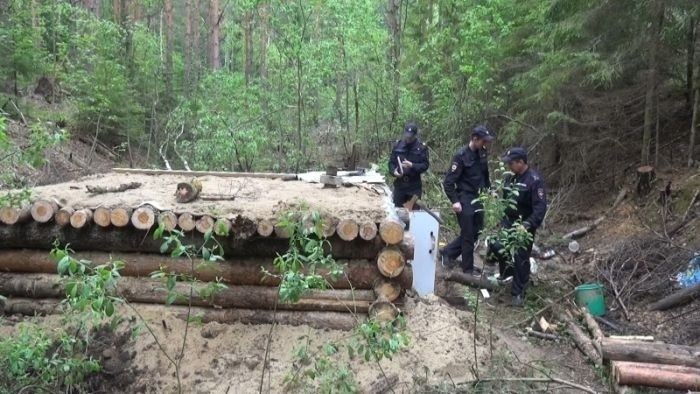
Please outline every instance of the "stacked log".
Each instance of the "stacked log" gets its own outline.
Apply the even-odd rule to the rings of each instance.
[[[413,259],[414,241],[401,221],[391,218],[378,222],[323,215],[321,227],[327,239],[324,247],[344,268],[344,275],[334,280],[324,268],[318,270],[333,290],[308,293],[298,304],[286,305],[277,302],[281,273],[274,271],[273,258],[288,251],[290,233],[279,222],[266,218],[251,219],[243,216],[221,217],[159,209],[150,203],[133,207],[99,205],[93,208],[82,206],[60,206],[56,200],[39,200],[24,208],[2,208],[0,214],[0,271],[6,272],[0,293],[16,297],[61,298],[66,295],[55,284],[57,277],[48,276],[56,273],[56,262],[49,258],[47,251],[53,248],[56,240],[62,245],[69,244],[75,258],[100,264],[118,260],[124,261],[120,291],[129,301],[139,303],[165,303],[166,295],[155,290],[163,285],[149,281],[150,273],[159,270],[195,278],[206,286],[208,282],[221,281],[229,287],[211,299],[192,298],[192,305],[199,307],[220,307],[227,311],[207,313],[212,320],[229,321],[237,316],[252,321],[249,314],[233,312],[233,308],[270,311],[276,303],[280,311],[299,313],[313,312],[310,316],[331,326],[347,326],[348,319],[342,318],[343,323],[329,323],[330,316],[351,312],[355,314],[369,314],[381,320],[392,320],[399,312],[393,304],[412,284],[412,272],[409,262]],[[182,243],[198,249],[206,244],[205,234],[213,232],[226,259],[199,267],[199,261],[169,258],[168,251],[161,255],[163,240],[153,238],[151,233],[158,225],[168,232],[179,230],[185,234]],[[309,323],[309,319],[290,314],[286,321]],[[24,301],[15,308],[9,310],[28,310]],[[178,283],[177,288],[190,285]],[[28,288],[35,289],[29,293],[23,290]],[[334,314],[323,317],[323,313]]]

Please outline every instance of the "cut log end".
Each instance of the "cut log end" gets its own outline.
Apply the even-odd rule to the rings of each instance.
[[[4,207],[0,209],[0,222],[7,225],[12,225],[24,222],[28,220],[31,216],[30,209],[27,207],[22,208],[10,207]]]
[[[376,223],[372,222],[363,222],[359,227],[359,235],[362,239],[367,241],[372,240],[377,236],[378,230]]]
[[[80,229],[85,228],[90,222],[92,218],[92,211],[88,209],[81,209],[74,212],[70,217],[70,223],[73,228]]]
[[[340,238],[346,241],[351,241],[358,237],[359,231],[359,226],[354,220],[350,219],[344,219],[339,222],[337,227],[336,232]]]
[[[215,234],[220,237],[225,237],[229,235],[230,235],[232,226],[230,221],[228,219],[222,218],[218,218],[214,224],[214,234]]]
[[[390,245],[394,245],[399,244],[403,240],[404,234],[404,224],[400,221],[396,219],[391,218],[387,218],[381,222],[379,229],[379,233],[383,241]]]
[[[378,280],[374,287],[374,292],[377,299],[385,299],[390,302],[396,301],[400,296],[403,290],[401,284],[393,280]]]
[[[395,320],[399,313],[398,308],[392,303],[385,299],[379,299],[371,304],[369,308],[369,317],[377,321],[382,322],[390,322]]]
[[[109,209],[102,207],[97,207],[93,212],[93,221],[100,227],[106,228],[106,227],[110,226],[111,222],[111,214]]]
[[[196,221],[195,227],[197,231],[203,234],[205,234],[211,230],[213,230],[214,224],[214,219],[208,215],[204,215]]]
[[[58,210],[58,206],[55,201],[42,200],[38,200],[32,204],[31,211],[31,215],[33,219],[37,222],[42,223],[46,223],[50,221]]]
[[[267,220],[268,219],[263,219],[258,222],[257,227],[257,232],[260,236],[264,237],[268,237],[271,236],[274,231],[274,226],[271,221]]]
[[[117,227],[126,227],[130,223],[132,210],[129,208],[118,207],[111,210],[110,213],[110,218],[111,224]]]
[[[377,260],[378,268],[381,274],[387,277],[392,278],[396,277],[401,274],[406,264],[406,261],[404,256],[398,247],[385,247],[379,254]]]
[[[337,227],[339,223],[339,219],[335,217],[329,216],[324,216],[322,219],[322,232],[324,237],[329,238],[333,236],[336,232]]]
[[[192,214],[188,213],[182,213],[178,218],[178,226],[184,231],[191,231],[195,229],[196,223],[196,222]]]
[[[63,207],[57,212],[56,212],[54,220],[59,226],[65,226],[71,223],[71,217],[74,213],[75,212],[72,208],[68,207]]]
[[[170,211],[159,213],[157,221],[159,225],[163,225],[164,230],[168,232],[172,232],[177,226],[178,222],[178,218],[174,213]]]
[[[286,239],[290,238],[291,235],[286,227],[282,226],[278,224],[274,224],[274,232],[277,237],[281,238]]]
[[[187,203],[192,201],[196,199],[199,195],[202,189],[201,183],[196,179],[190,182],[182,182],[177,184],[177,189],[175,193],[177,203]]]
[[[133,213],[131,217],[131,222],[134,227],[140,230],[147,230],[151,228],[155,223],[156,219],[156,214],[153,208],[148,206],[143,206],[136,209]]]

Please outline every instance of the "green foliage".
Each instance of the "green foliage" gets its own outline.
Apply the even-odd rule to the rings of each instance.
[[[17,335],[0,340],[0,393],[14,393],[23,391],[30,387],[32,392],[80,392],[86,389],[84,382],[87,376],[100,371],[99,362],[81,355],[85,350],[85,343],[62,329],[58,329],[55,333],[49,333],[35,324],[27,323],[21,323]]]
[[[352,359],[355,353],[361,357],[366,362],[373,361],[378,362],[385,358],[390,359],[403,348],[409,346],[410,340],[405,330],[406,326],[405,318],[400,315],[393,321],[387,322],[371,319],[359,325],[356,329],[356,336],[350,346],[352,348],[349,351]]]
[[[301,210],[284,212],[277,225],[290,234],[289,250],[283,255],[278,255],[273,262],[278,275],[262,270],[266,275],[277,276],[282,280],[279,289],[280,300],[286,303],[296,303],[304,293],[311,289],[323,289],[328,287],[328,282],[324,277],[317,273],[318,268],[327,269],[332,280],[335,280],[342,275],[343,269],[326,251],[324,247],[331,247],[323,234],[323,225],[321,216],[317,211]]]
[[[354,375],[347,364],[337,360],[340,345],[333,342],[326,342],[318,352],[310,352],[311,339],[307,336],[304,344],[296,347],[293,352],[295,365],[297,369],[295,373],[289,373],[285,376],[284,383],[288,390],[303,392],[328,393],[339,393],[350,394],[360,392]]]

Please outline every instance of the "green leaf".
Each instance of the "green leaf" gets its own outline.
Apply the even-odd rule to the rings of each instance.
[[[165,242],[161,244],[160,248],[160,252],[161,254],[165,254],[167,251],[169,247],[169,242]]]
[[[169,276],[166,282],[166,287],[168,291],[172,291],[174,289],[176,282],[176,276],[174,275],[170,275],[172,276]]]
[[[68,272],[70,264],[70,257],[66,255],[64,255],[59,261],[57,265],[57,270],[59,275],[66,275],[70,272]]]
[[[175,293],[169,293],[169,294],[166,301],[166,305],[171,305],[175,302],[177,298],[177,294]]]

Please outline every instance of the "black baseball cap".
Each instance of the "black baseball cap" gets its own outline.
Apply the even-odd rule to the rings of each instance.
[[[404,133],[407,134],[415,135],[417,134],[419,129],[418,125],[413,122],[410,122],[406,124],[404,128]]]
[[[488,142],[493,141],[494,137],[493,136],[488,130],[486,127],[482,126],[476,126],[472,131],[471,136],[474,137],[488,141]]]
[[[520,160],[527,161],[527,152],[524,148],[520,147],[513,147],[506,152],[506,154],[501,157],[502,161],[507,163],[516,160]]]

